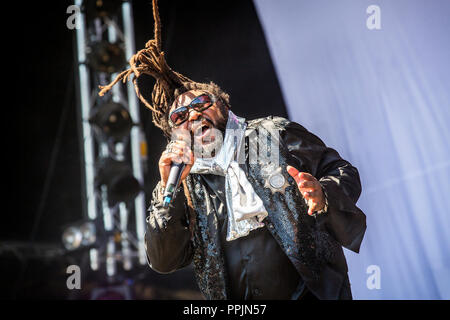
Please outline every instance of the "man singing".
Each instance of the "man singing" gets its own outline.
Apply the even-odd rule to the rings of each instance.
[[[347,266],[342,247],[358,253],[366,228],[365,215],[355,204],[359,198],[361,187],[357,169],[299,124],[277,117],[268,117],[249,121],[232,113],[229,96],[214,83],[198,83],[170,69],[161,50],[160,24],[156,0],[154,0],[155,39],[148,42],[130,61],[131,68],[121,73],[113,83],[101,89],[101,96],[120,80],[126,81],[133,74],[137,95],[152,112],[154,122],[170,140],[159,161],[160,181],[154,189],[147,219],[146,246],[149,264],[155,270],[161,273],[170,273],[193,263],[199,287],[206,299],[352,299]],[[181,176],[182,183],[175,193],[175,197],[167,208],[163,204],[163,197],[171,166],[176,162],[186,164]],[[142,97],[136,80],[142,73],[156,78],[151,104]]]

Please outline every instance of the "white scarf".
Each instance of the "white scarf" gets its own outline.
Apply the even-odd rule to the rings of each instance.
[[[262,201],[256,193],[247,178],[245,173],[240,167],[236,159],[242,159],[243,155],[242,152],[246,126],[245,119],[238,117],[233,113],[229,111],[225,137],[221,148],[215,157],[205,159],[201,158],[197,158],[190,172],[201,174],[212,174],[225,176],[225,185],[226,201],[228,218],[227,241],[231,241],[244,236],[248,235],[251,231],[264,226],[263,220],[268,214],[264,206]],[[236,144],[234,138],[234,137],[236,137]]]

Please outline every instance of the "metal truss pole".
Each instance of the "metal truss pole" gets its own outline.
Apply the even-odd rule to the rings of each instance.
[[[94,138],[91,126],[88,122],[89,115],[92,103],[91,102],[90,73],[87,65],[86,52],[87,35],[86,22],[84,14],[80,12],[76,34],[79,81],[80,109],[79,118],[79,123],[82,133],[81,151],[84,155],[84,179],[85,189],[84,187],[85,210],[89,219],[94,220],[97,218],[97,200],[94,186],[95,172],[95,159]],[[98,255],[98,249],[90,249],[90,265],[92,270],[97,270],[99,266]],[[81,9],[83,0],[76,0],[75,3]]]
[[[145,203],[145,197],[142,191],[135,199],[135,201],[136,235],[137,233],[139,261],[141,265],[145,265],[147,262],[144,242],[145,226],[145,212],[146,208]],[[144,186],[144,180],[142,164],[141,141],[141,127],[136,126],[132,128],[131,135],[131,148],[133,173],[136,179]],[[130,2],[124,2],[122,5],[122,10],[125,41],[125,53],[128,61],[136,51],[135,47],[132,6]],[[132,83],[128,81],[127,88],[129,109],[131,117],[136,123],[140,123],[139,103]]]
[[[103,184],[97,194],[95,186],[96,161],[113,156],[120,161],[128,161],[126,146],[125,142],[117,142],[111,151],[107,142],[101,141],[96,145],[94,139],[94,132],[88,120],[91,115],[91,111],[99,101],[96,97],[97,88],[92,88],[91,79],[94,83],[96,78],[106,81],[110,75],[112,80],[116,74],[111,75],[97,71],[89,67],[86,54],[91,41],[102,41],[103,27],[107,27],[108,42],[116,43],[119,37],[123,42],[127,61],[131,58],[135,51],[134,33],[132,7],[130,2],[124,1],[121,6],[121,16],[95,18],[95,37],[89,38],[93,36],[84,12],[80,11],[76,35],[80,96],[79,124],[81,129],[81,150],[83,154],[85,205],[86,216],[91,220],[101,221],[104,229],[108,235],[106,242],[102,244],[104,250],[90,249],[90,261],[91,269],[98,270],[101,261],[105,261],[107,275],[111,277],[115,276],[117,272],[117,259],[121,259],[125,270],[129,270],[133,267],[132,258],[137,255],[139,264],[143,265],[147,263],[144,240],[145,226],[145,195],[142,190],[134,200],[134,209],[136,229],[136,238],[128,230],[129,225],[128,221],[130,216],[132,207],[128,207],[125,203],[120,203],[113,208],[109,208],[107,187]],[[124,105],[128,110],[131,118],[136,125],[132,127],[129,138],[130,144],[130,155],[129,159],[134,177],[143,187],[144,183],[144,174],[142,161],[146,158],[141,151],[143,140],[143,135],[140,123],[139,104],[132,84],[129,82],[125,99],[120,86],[115,86],[111,92],[112,101]],[[85,0],[75,0],[75,5],[81,8]],[[120,24],[113,19],[122,19],[123,32],[120,28]],[[118,223],[114,220],[118,212]],[[119,242],[121,253],[118,246]]]

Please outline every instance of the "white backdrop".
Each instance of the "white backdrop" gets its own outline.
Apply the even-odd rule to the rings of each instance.
[[[254,0],[266,37],[291,120],[298,122],[314,133],[359,169],[364,190],[357,204],[367,215],[367,231],[359,255],[345,250],[350,272],[350,277],[354,299],[450,299],[450,293],[450,91],[450,0],[279,0]],[[372,15],[365,12],[370,5],[377,5],[380,9],[381,30],[369,30],[365,21]],[[367,267],[377,265],[380,271],[380,288],[369,289]]]

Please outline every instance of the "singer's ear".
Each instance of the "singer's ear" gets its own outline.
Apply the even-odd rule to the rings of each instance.
[[[222,110],[223,111],[229,113],[227,112],[231,109],[227,102],[225,101],[220,97],[219,97],[220,107]]]

